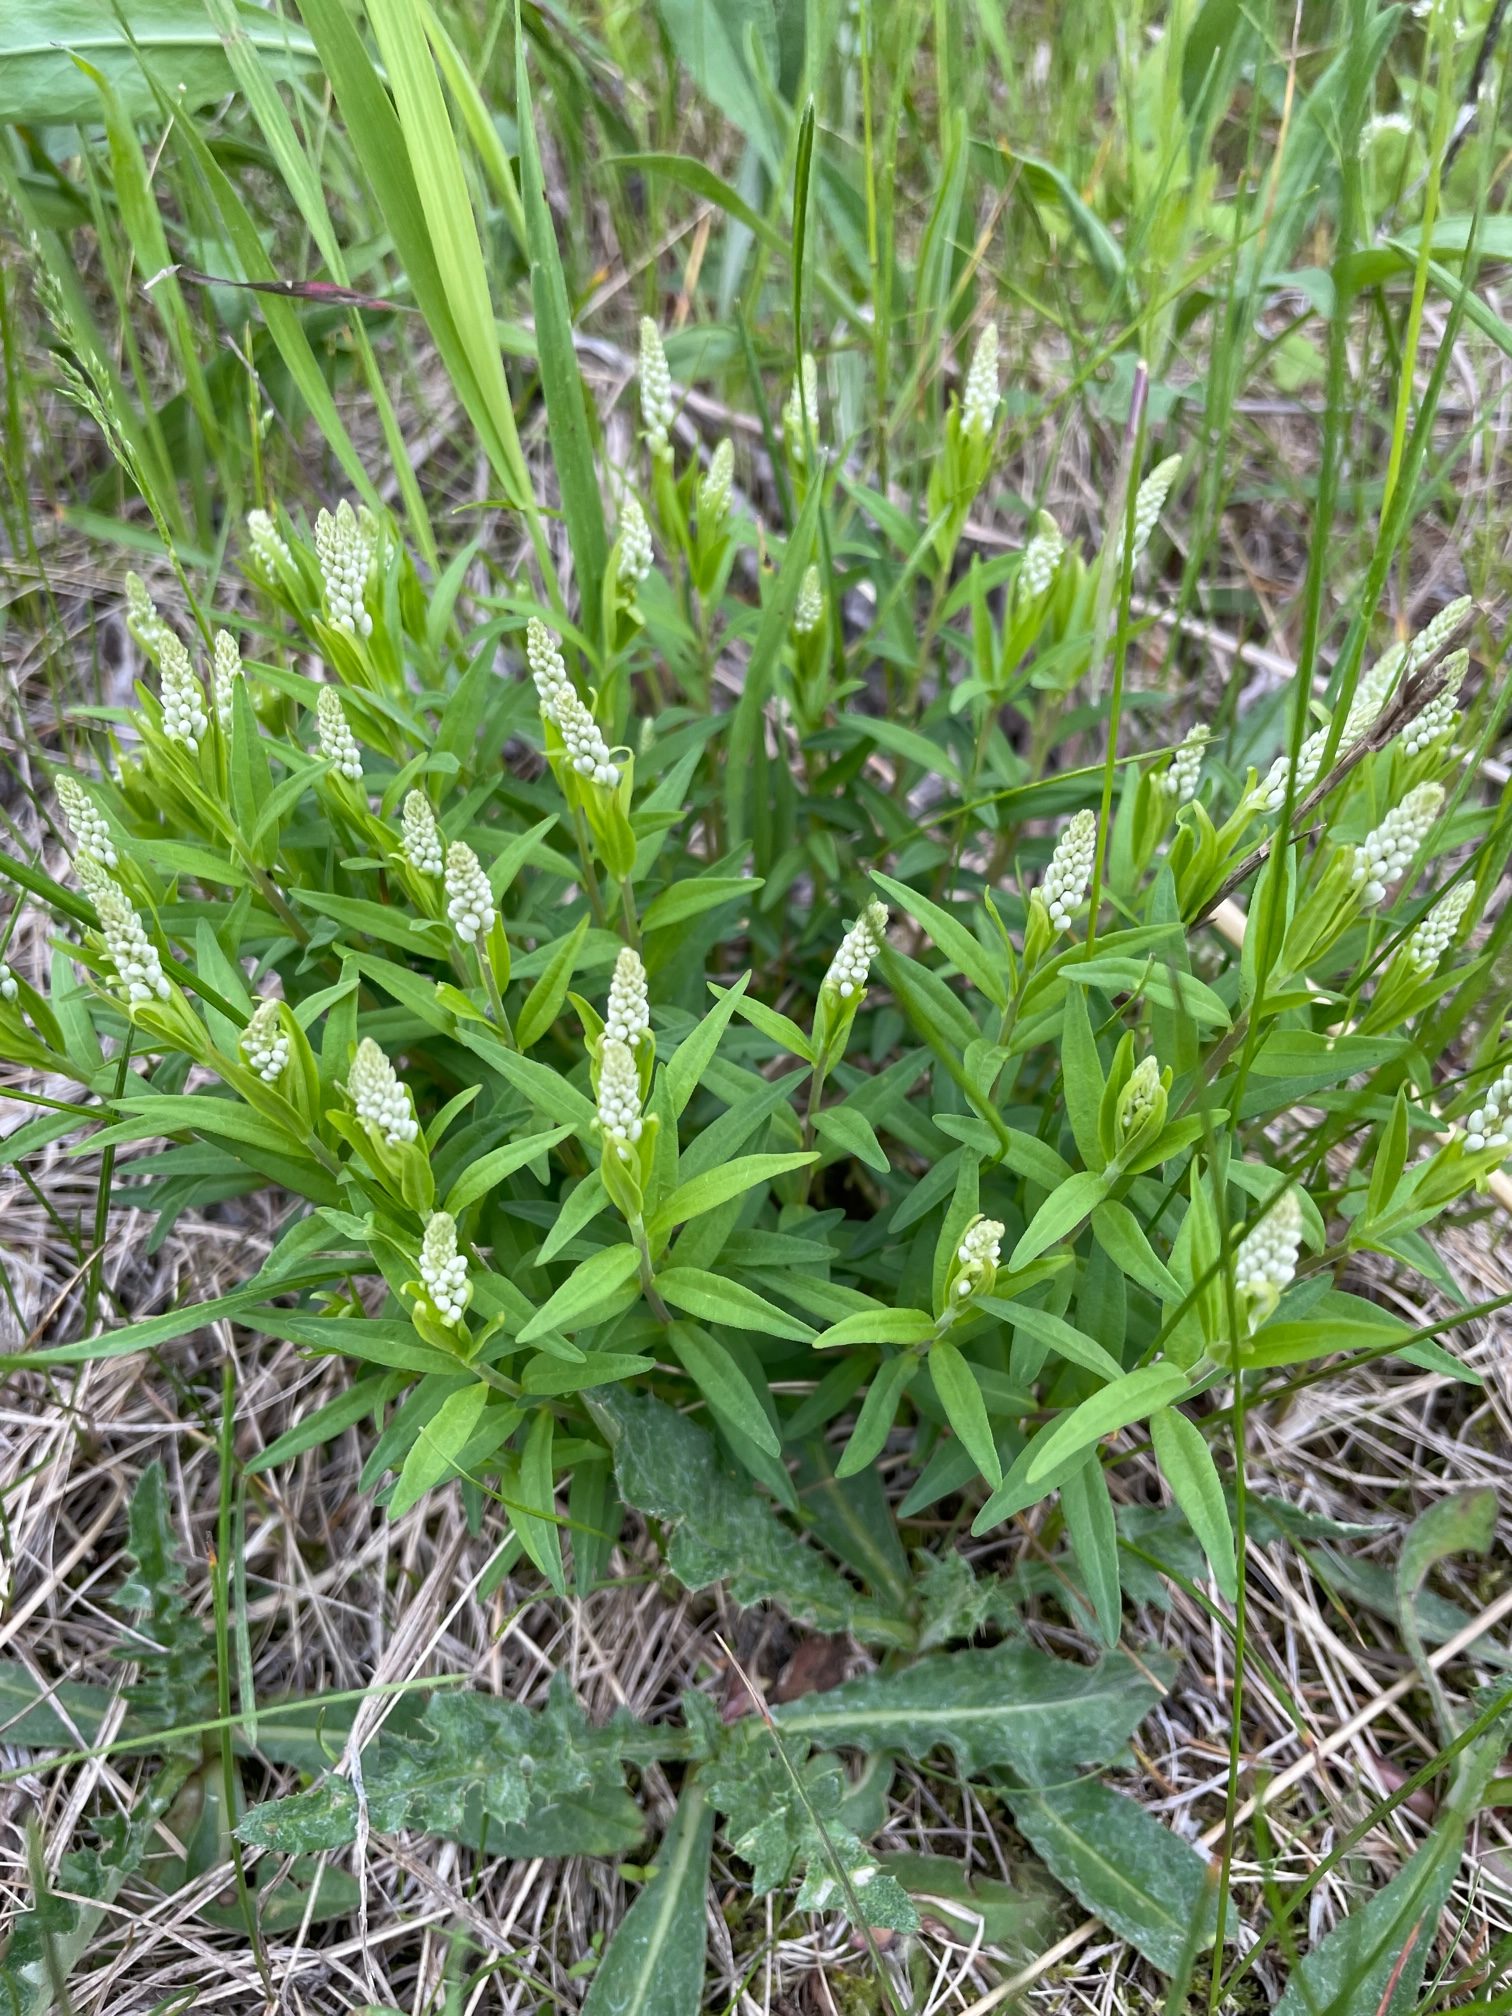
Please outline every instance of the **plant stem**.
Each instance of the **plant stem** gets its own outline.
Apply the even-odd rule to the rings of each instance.
[[[517,1048],[513,1031],[506,1012],[490,959],[481,940],[474,942],[478,964],[489,1000],[492,1014],[510,1048]]]

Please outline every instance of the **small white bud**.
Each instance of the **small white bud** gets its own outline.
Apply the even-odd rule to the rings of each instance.
[[[1469,617],[1473,609],[1473,599],[1467,595],[1452,600],[1412,639],[1410,647],[1411,670],[1415,672],[1428,664],[1455,635]]]
[[[277,585],[280,579],[280,569],[293,567],[293,554],[271,515],[266,510],[254,509],[247,517],[248,557],[253,569],[267,585]]]
[[[676,411],[669,369],[660,332],[653,318],[643,317],[640,323],[640,400],[647,441],[654,455],[666,455],[670,448],[669,438]]]
[[[632,1051],[625,1043],[605,1038],[600,1057],[598,1103],[598,1120],[606,1146],[613,1141],[620,1158],[629,1160],[631,1145],[640,1140],[643,1129],[638,1071]]]
[[[458,1253],[455,1220],[445,1211],[435,1211],[428,1217],[419,1262],[419,1272],[435,1315],[445,1324],[459,1326],[471,1298],[466,1257]]]
[[[650,575],[654,561],[654,551],[651,532],[642,506],[633,493],[627,493],[622,508],[619,526],[619,581],[632,590]]]
[[[1327,739],[1328,729],[1320,729],[1306,739],[1299,752],[1296,770],[1294,800],[1300,800],[1316,781]],[[1256,795],[1266,810],[1273,813],[1281,809],[1285,799],[1289,760],[1284,753],[1275,760],[1265,778],[1258,787]]]
[[[1489,1150],[1505,1152],[1512,1147],[1512,1065],[1501,1071],[1481,1094],[1481,1104],[1466,1116],[1462,1128],[1466,1149],[1473,1154]]]
[[[574,688],[570,685],[563,688],[557,696],[554,717],[573,768],[578,775],[610,790],[616,789],[621,781],[621,773],[593,716]]]
[[[145,654],[155,663],[160,660],[164,640],[178,641],[172,629],[156,608],[141,577],[129,570],[125,577],[126,621],[128,630]]]
[[[1459,693],[1468,666],[1469,652],[1462,649],[1453,653],[1444,661],[1442,669],[1443,683],[1439,691],[1403,729],[1401,739],[1404,752],[1410,759],[1452,734],[1459,717]]]
[[[375,552],[375,526],[369,515],[361,519],[347,500],[342,500],[334,514],[322,508],[315,524],[315,544],[324,582],[327,614],[331,626],[353,636],[370,637],[374,625],[365,607],[365,594]]]
[[[627,946],[619,952],[611,982],[603,1032],[604,1042],[618,1042],[634,1052],[650,1026],[648,981],[644,966],[638,953]]]
[[[1050,588],[1058,571],[1065,549],[1064,538],[1054,518],[1048,512],[1039,512],[1036,522],[1036,529],[1025,550],[1017,579],[1015,599],[1022,604],[1029,604],[1039,600]]]
[[[250,1068],[267,1084],[276,1084],[287,1065],[290,1047],[289,1040],[281,1025],[281,1004],[276,998],[261,999],[241,1035],[239,1047]]]
[[[843,938],[827,972],[824,984],[833,988],[842,1000],[849,1000],[866,988],[872,961],[880,947],[888,924],[888,914],[884,905],[874,899],[869,903]]]
[[[123,991],[132,1004],[168,998],[171,990],[157,950],[150,939],[137,912],[122,888],[100,870],[91,877],[89,887],[100,921],[101,935]]]
[[[354,783],[362,779],[363,769],[359,748],[346,719],[340,695],[335,687],[326,685],[321,688],[317,703],[317,730],[322,753],[330,762],[339,775]]]
[[[1058,931],[1067,929],[1073,916],[1085,900],[1095,858],[1097,839],[1097,816],[1089,809],[1082,809],[1071,819],[1057,843],[1038,892],[1044,904],[1052,926]]]
[[[363,1038],[357,1047],[349,1076],[348,1093],[358,1118],[377,1132],[388,1147],[414,1142],[420,1132],[411,1095],[378,1045],[370,1038]]]
[[[1406,957],[1420,975],[1426,976],[1435,970],[1454,937],[1474,893],[1474,879],[1467,876],[1449,890],[1427,913],[1415,928],[1406,945]]]
[[[728,512],[731,500],[734,464],[733,443],[725,437],[713,451],[708,468],[700,483],[698,493],[698,509],[700,522],[707,532],[716,529]]]
[[[951,1291],[953,1298],[963,1300],[990,1284],[999,1264],[1005,1228],[1002,1223],[979,1214],[965,1228],[957,1249],[956,1266]]]
[[[808,437],[811,432],[816,445],[819,439],[819,382],[817,361],[812,353],[804,353],[782,413],[784,441],[793,460],[800,468],[805,464]]]
[[[994,426],[1000,401],[999,376],[999,338],[996,324],[989,321],[984,327],[976,345],[968,372],[962,406],[961,430],[969,440],[979,443],[988,440]]]
[[[542,711],[554,720],[557,696],[562,689],[570,686],[569,676],[558,642],[546,625],[537,618],[531,617],[527,623],[526,642],[527,660],[538,694]]]
[[[4,961],[0,961],[0,1000],[10,1004],[18,998],[18,984],[10,967]]]
[[[54,778],[59,806],[73,835],[76,855],[90,857],[105,867],[113,869],[117,866],[118,858],[106,818],[74,775],[69,772],[61,772]]]
[[[241,656],[234,639],[228,631],[221,629],[216,632],[213,642],[212,683],[213,697],[218,721],[223,734],[229,734],[232,726],[235,682],[245,676]]]
[[[792,616],[792,630],[796,637],[808,636],[818,629],[824,615],[824,605],[819,567],[812,563],[806,570],[801,580]]]
[[[495,922],[496,911],[487,877],[474,851],[465,842],[455,841],[446,851],[444,884],[448,915],[459,939],[467,945],[487,935]]]
[[[201,738],[209,727],[202,688],[185,647],[172,631],[165,631],[159,648],[160,680],[160,701],[164,734],[171,740],[179,742],[192,753],[198,753]]]
[[[1200,782],[1204,752],[1212,732],[1206,724],[1198,723],[1192,727],[1176,750],[1169,765],[1156,779],[1158,788],[1181,805],[1191,802],[1195,798]]]
[[[1353,879],[1363,907],[1372,908],[1382,903],[1389,887],[1404,875],[1433,827],[1444,798],[1443,787],[1434,782],[1416,786],[1357,847]]]
[[[402,816],[402,850],[410,865],[420,873],[431,876],[439,876],[443,873],[444,863],[441,837],[432,807],[422,791],[412,790],[406,794]]]

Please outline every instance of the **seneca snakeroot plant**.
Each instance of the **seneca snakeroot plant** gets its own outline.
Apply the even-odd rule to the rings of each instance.
[[[1435,971],[1454,938],[1474,894],[1474,882],[1466,878],[1452,887],[1429,911],[1415,928],[1407,942],[1406,955],[1412,966],[1423,976]]]
[[[420,790],[413,789],[406,794],[402,814],[402,847],[406,859],[417,872],[432,877],[441,877],[444,867],[443,846],[440,832],[431,803]]]
[[[1295,1278],[1303,1231],[1302,1211],[1295,1189],[1288,1188],[1240,1243],[1235,1260],[1235,1286],[1245,1305],[1249,1327],[1252,1332],[1274,1311],[1283,1292]]]
[[[1390,886],[1404,875],[1431,832],[1444,799],[1444,788],[1434,781],[1417,786],[1386,817],[1357,850],[1354,877],[1364,907],[1377,907],[1384,899]]]
[[[1065,930],[1084,903],[1094,864],[1097,839],[1097,818],[1089,808],[1074,815],[1057,843],[1037,894],[1043,903],[1052,926],[1058,931]]]
[[[324,583],[327,616],[332,627],[356,637],[366,638],[372,635],[373,622],[365,607],[365,595],[375,551],[375,536],[364,514],[360,515],[347,500],[342,500],[334,514],[322,509],[317,518],[315,528],[316,550]]]
[[[1481,1095],[1481,1103],[1466,1116],[1463,1126],[1465,1145],[1471,1153],[1480,1153],[1490,1150],[1504,1153],[1512,1147],[1512,1065],[1508,1065],[1494,1078]]]
[[[289,1062],[289,1037],[282,1031],[280,1003],[274,999],[266,999],[259,1002],[240,1039],[240,1048],[250,1068],[267,1084],[276,1084]]]
[[[447,914],[459,939],[469,945],[486,936],[492,928],[496,913],[487,877],[473,849],[466,842],[456,841],[448,847],[445,860],[444,882]]]
[[[90,883],[100,923],[101,935],[118,979],[129,1000],[140,1003],[168,999],[171,989],[156,948],[148,936],[138,912],[119,885],[102,873]]]
[[[254,509],[248,513],[246,525],[250,563],[266,585],[278,583],[283,569],[293,570],[293,554],[269,513],[261,509]]]
[[[234,639],[226,629],[218,629],[213,640],[212,671],[212,693],[218,721],[223,734],[229,734],[233,722],[235,682],[244,678],[244,670],[239,649]]]
[[[171,740],[181,743],[190,753],[197,753],[209,724],[204,702],[204,692],[186,649],[175,633],[165,630],[159,642],[158,659],[160,670],[160,701],[164,734]]]
[[[632,491],[625,495],[619,523],[619,577],[622,583],[631,587],[639,586],[650,576],[654,563],[654,552],[651,531],[641,504]]]
[[[833,958],[826,976],[826,985],[833,988],[841,1000],[847,1001],[866,987],[872,961],[875,957],[887,928],[888,914],[881,902],[871,902],[847,932]]]
[[[972,441],[985,442],[995,426],[1000,397],[998,370],[999,337],[996,323],[988,322],[978,339],[968,372],[962,405],[962,430]]]
[[[399,1079],[392,1064],[373,1039],[365,1037],[357,1045],[348,1080],[348,1091],[356,1116],[375,1131],[389,1148],[415,1141],[420,1131],[409,1090]]]
[[[794,634],[799,637],[809,636],[819,628],[824,614],[824,606],[820,574],[817,564],[811,564],[803,575],[794,607],[792,626]]]
[[[77,855],[91,857],[105,868],[114,870],[119,862],[108,822],[83,786],[70,772],[58,772],[54,780],[59,806],[72,833]]]
[[[816,443],[819,437],[819,378],[817,360],[812,353],[804,353],[782,412],[783,437],[790,453],[801,467],[807,452],[807,440],[811,435]]]
[[[650,1030],[649,993],[646,972],[640,956],[633,948],[625,947],[618,953],[611,982],[603,1030],[604,1042],[620,1044],[633,1052]]]
[[[651,317],[642,317],[639,329],[640,358],[639,373],[641,411],[647,442],[654,456],[665,457],[671,454],[670,435],[676,412],[669,369],[659,328]]]
[[[713,452],[706,472],[700,482],[698,493],[698,508],[700,520],[706,529],[718,528],[728,513],[731,500],[734,470],[734,451],[732,442],[727,438],[720,440]]]
[[[1179,805],[1189,803],[1195,798],[1200,782],[1205,749],[1212,732],[1204,723],[1193,726],[1176,750],[1168,767],[1157,779],[1159,788]]]
[[[363,768],[360,750],[347,722],[340,694],[334,687],[326,686],[321,689],[317,703],[317,728],[321,751],[339,775],[354,783],[362,780]]]
[[[454,1326],[459,1325],[471,1298],[466,1256],[459,1253],[455,1220],[446,1211],[436,1211],[428,1218],[418,1265],[429,1306],[441,1323]]]
[[[620,1157],[628,1159],[631,1145],[640,1142],[643,1128],[639,1075],[632,1050],[626,1042],[606,1038],[601,1051],[597,1116],[606,1147],[611,1144]]]

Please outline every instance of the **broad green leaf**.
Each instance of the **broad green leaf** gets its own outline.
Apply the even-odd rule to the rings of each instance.
[[[935,1319],[924,1310],[914,1308],[888,1309],[879,1304],[872,1310],[859,1311],[840,1320],[814,1339],[814,1349],[832,1349],[855,1344],[881,1344],[914,1345],[928,1342],[935,1334]]]
[[[1020,1645],[933,1655],[895,1672],[877,1673],[772,1711],[783,1734],[804,1736],[817,1747],[891,1751],[921,1761],[937,1748],[950,1749],[963,1775],[1003,1766],[1029,1781],[1058,1782],[1083,1766],[1112,1760],[1154,1703],[1158,1692],[1149,1676],[1123,1655],[1109,1654],[1094,1666],[1056,1659]]]
[[[577,1327],[599,1314],[639,1270],[640,1258],[637,1248],[627,1243],[604,1248],[583,1261],[519,1332],[519,1342],[529,1343],[550,1331]]]
[[[743,993],[734,1005],[742,1017],[785,1050],[811,1064],[817,1061],[808,1035],[790,1018]]]
[[[1237,1597],[1238,1573],[1233,1530],[1223,1485],[1205,1438],[1193,1422],[1176,1407],[1161,1407],[1152,1411],[1149,1424],[1158,1464],[1175,1500],[1204,1550],[1221,1593],[1231,1602]]]
[[[774,1458],[780,1454],[780,1442],[754,1392],[733,1358],[717,1340],[695,1324],[675,1322],[668,1326],[667,1335],[671,1348],[717,1415]]]
[[[662,1203],[647,1224],[647,1232],[653,1243],[669,1234],[675,1228],[786,1172],[810,1165],[816,1158],[811,1152],[794,1152],[785,1154],[745,1156],[694,1177],[678,1186]]]
[[[1093,1237],[1126,1276],[1160,1298],[1179,1303],[1184,1292],[1164,1262],[1159,1259],[1133,1212],[1121,1201],[1110,1198],[1095,1206],[1091,1214]]]
[[[489,1398],[490,1388],[481,1382],[473,1382],[450,1395],[430,1421],[421,1430],[406,1459],[388,1508],[390,1517],[397,1518],[434,1487],[455,1474],[455,1461],[477,1425]]]
[[[1053,1351],[1059,1356],[1107,1381],[1118,1379],[1123,1367],[1104,1347],[1058,1316],[1024,1303],[1004,1303],[994,1297],[987,1300],[983,1306],[1014,1326],[1018,1332]]]
[[[705,1971],[706,1904],[714,1815],[696,1782],[684,1789],[675,1818],[664,1839],[652,1877],[627,1912],[594,1973],[581,2016],[699,2016]]]
[[[1060,1481],[1061,1508],[1086,1596],[1090,1601],[1100,1637],[1105,1645],[1116,1646],[1121,1634],[1121,1591],[1116,1528],[1105,1473],[1094,1452],[1088,1451],[1083,1461]]]
[[[697,1268],[676,1265],[656,1273],[656,1285],[669,1304],[701,1320],[797,1341],[810,1341],[814,1335],[812,1329],[742,1284]]]
[[[875,870],[871,879],[908,915],[926,928],[938,949],[999,1009],[1007,1009],[1008,997],[1004,975],[981,945],[972,931],[958,918],[927,897]]]
[[[652,899],[641,919],[643,933],[647,935],[684,923],[710,909],[734,900],[752,898],[762,885],[759,878],[698,876],[676,882]]]
[[[1042,1479],[1059,1462],[1081,1449],[1169,1404],[1188,1388],[1188,1375],[1178,1365],[1162,1362],[1138,1367],[1116,1379],[1072,1409],[1038,1441],[1028,1480]]]
[[[913,1353],[901,1353],[883,1360],[871,1380],[854,1428],[836,1468],[836,1476],[843,1479],[855,1475],[872,1463],[881,1450],[891,1430],[901,1398],[919,1369],[919,1359]]]
[[[1055,1244],[1071,1235],[1106,1196],[1108,1186],[1103,1176],[1082,1170],[1067,1178],[1042,1204],[1014,1249],[1009,1262],[1010,1270],[1019,1270]]]
[[[1070,989],[1062,1011],[1062,1083],[1067,1113],[1079,1154],[1088,1167],[1101,1168],[1104,1159],[1100,1140],[1099,1113],[1105,1090],[1106,1078],[1094,1039],[1086,993],[1080,989]]]
[[[597,1115],[593,1102],[556,1071],[535,1059],[522,1057],[479,1028],[462,1023],[457,1028],[457,1039],[481,1056],[551,1121],[576,1129],[591,1125]]]
[[[927,1358],[933,1384],[952,1428],[974,1458],[979,1470],[995,1488],[1002,1481],[1002,1471],[980,1387],[970,1365],[947,1337],[933,1343]]]
[[[362,1379],[293,1426],[250,1459],[244,1467],[251,1474],[264,1472],[326,1442],[377,1412],[399,1390],[400,1378],[392,1372]]]
[[[842,1104],[822,1109],[815,1117],[815,1128],[820,1137],[884,1176],[889,1173],[891,1165],[870,1123],[859,1111]]]
[[[503,1482],[502,1493],[506,1507],[529,1557],[561,1598],[567,1594],[559,1531],[554,1512],[555,1473],[553,1461],[554,1419],[549,1407],[536,1408],[517,1467]]]
[[[720,995],[715,1004],[682,1042],[666,1063],[664,1074],[674,1116],[680,1117],[700,1083],[718,1048],[720,1040],[752,976],[746,974]]]
[[[454,1216],[459,1216],[467,1207],[485,1197],[502,1181],[545,1153],[573,1130],[564,1125],[501,1146],[469,1165],[458,1178],[447,1197],[444,1208]]]
[[[521,1052],[528,1052],[551,1027],[561,1010],[590,922],[586,912],[572,932],[565,936],[524,1002],[515,1023],[516,1040]]]
[[[1173,1973],[1212,1946],[1217,1922],[1217,1865],[1125,1796],[1091,1778],[1037,1791],[1015,1790],[1006,1794],[1016,1824],[1044,1863],[1084,1909],[1092,1913],[1162,1972]]]

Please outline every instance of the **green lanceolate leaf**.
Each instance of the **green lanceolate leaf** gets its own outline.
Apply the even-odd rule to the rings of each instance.
[[[980,1387],[970,1365],[948,1339],[938,1340],[929,1351],[928,1360],[931,1377],[952,1428],[971,1454],[980,1471],[995,1488],[1002,1480],[1002,1471]]]
[[[916,1345],[928,1342],[935,1333],[936,1321],[928,1312],[916,1308],[890,1309],[878,1305],[874,1310],[857,1311],[831,1326],[814,1339],[814,1349],[823,1350],[858,1344]]]
[[[705,1896],[708,1882],[714,1814],[696,1783],[684,1791],[674,1821],[663,1841],[653,1875],[624,1918],[596,1971],[583,2006],[583,2016],[696,2016],[701,2006],[705,1964]]]
[[[664,1200],[647,1224],[647,1232],[653,1243],[667,1236],[679,1225],[692,1220],[777,1177],[813,1163],[817,1159],[812,1153],[797,1152],[787,1154],[742,1156],[684,1182]]]
[[[1187,1374],[1178,1366],[1158,1362],[1124,1374],[1074,1408],[1040,1440],[1029,1474],[1030,1482],[1043,1478],[1059,1463],[1079,1450],[1169,1404],[1188,1387]]]
[[[709,1323],[717,1323],[787,1339],[806,1342],[814,1337],[810,1327],[791,1317],[758,1294],[733,1280],[692,1267],[673,1266],[656,1274],[658,1289],[670,1305]]]
[[[627,1243],[604,1248],[583,1261],[520,1330],[519,1341],[527,1344],[554,1330],[569,1330],[600,1319],[607,1306],[623,1304],[625,1286],[637,1273],[641,1261],[637,1248]]]
[[[775,1458],[780,1452],[780,1442],[757,1398],[733,1357],[718,1340],[695,1324],[675,1322],[666,1331],[671,1347],[717,1415]]]
[[[1221,1592],[1231,1602],[1237,1595],[1238,1575],[1234,1536],[1224,1489],[1208,1445],[1200,1430],[1176,1407],[1158,1407],[1150,1414],[1150,1429],[1157,1461],[1173,1496],[1203,1548]]]
[[[1080,1577],[1101,1641],[1115,1647],[1121,1635],[1121,1588],[1116,1527],[1105,1474],[1094,1452],[1090,1452],[1059,1484],[1061,1507]]]

